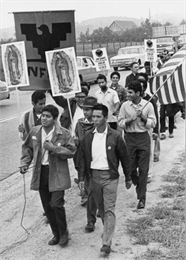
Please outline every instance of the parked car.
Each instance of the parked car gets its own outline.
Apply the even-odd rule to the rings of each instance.
[[[6,83],[0,80],[0,100],[9,99],[10,98],[10,94],[7,86]]]
[[[77,65],[80,79],[81,83],[82,81],[91,82],[96,82],[96,79],[99,74],[103,74],[102,73],[101,71],[96,71],[96,68],[94,60],[91,57],[87,56],[77,56]],[[105,73],[107,76],[107,71]]]
[[[120,48],[118,52],[118,55],[111,58],[110,61],[110,66],[113,67],[114,71],[117,71],[119,67],[120,68],[129,68],[132,62],[137,61],[141,67],[141,65],[144,65],[145,59],[145,50],[144,46],[138,45],[140,46],[133,46]]]
[[[168,50],[170,55],[172,56],[179,48],[180,42],[179,36],[167,35],[163,36],[160,36],[155,38],[157,41],[157,55],[160,56],[164,50]]]

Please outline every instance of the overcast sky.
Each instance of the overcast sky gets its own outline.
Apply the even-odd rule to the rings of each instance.
[[[75,10],[75,21],[78,22],[92,18],[101,17],[117,16],[121,16],[137,18],[144,18],[144,19],[149,17],[149,9],[152,18],[156,18],[156,20],[161,21],[162,17],[170,15],[173,19],[179,22],[183,19],[186,19],[186,0],[178,0],[174,1],[168,0],[150,0],[144,1],[140,0],[130,1],[126,0],[114,1],[105,0],[93,1],[89,0],[85,1],[81,1],[77,0],[71,1],[70,0],[66,1],[63,0],[59,1],[52,0],[48,1],[42,0],[26,0],[22,1],[14,0],[0,0],[1,2],[0,8],[1,12],[0,28],[6,28],[14,26],[13,14],[7,14],[12,12],[31,11],[59,10]]]

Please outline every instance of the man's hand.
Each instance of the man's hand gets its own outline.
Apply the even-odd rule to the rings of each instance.
[[[84,189],[84,181],[80,181],[78,184],[80,190],[83,191]]]
[[[54,146],[52,142],[48,140],[45,141],[43,146],[45,150],[52,151],[54,151]]]
[[[125,183],[127,189],[130,189],[132,184],[132,181],[129,181]]]
[[[18,127],[18,131],[23,133],[24,131],[25,133],[25,129],[23,125],[23,124],[20,124]]]
[[[20,168],[20,172],[21,174],[25,174],[27,171],[28,170],[28,166],[21,166]]]
[[[137,119],[137,114],[133,115],[131,118],[127,118],[125,121],[126,126],[127,125],[131,125],[130,124]]]
[[[158,135],[157,133],[152,133],[152,139],[155,140],[157,139]]]
[[[145,124],[147,122],[147,118],[143,115],[143,111],[141,110],[137,110],[136,115],[137,113],[137,116],[141,118],[141,119]]]

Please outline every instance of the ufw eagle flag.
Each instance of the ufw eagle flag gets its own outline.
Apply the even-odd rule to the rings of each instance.
[[[185,100],[186,92],[186,45],[184,45],[181,49],[174,54],[163,66],[155,75],[154,77],[150,79],[150,90],[153,95],[155,92],[159,99],[160,104],[171,104],[179,102],[183,102]]]

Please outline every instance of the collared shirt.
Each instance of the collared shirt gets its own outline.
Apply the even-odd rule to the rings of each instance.
[[[43,127],[42,126],[41,134],[42,150],[42,157],[41,164],[43,165],[47,165],[49,164],[48,157],[48,150],[45,150],[43,146],[45,141],[47,140],[51,141],[52,137],[53,137],[53,133],[55,128],[55,125],[52,130],[47,134],[46,133]]]
[[[110,88],[109,87],[105,93],[100,90],[98,90],[95,94],[96,99],[97,97],[97,102],[102,104],[106,106],[107,106],[108,110],[108,122],[117,122],[117,117],[112,115],[112,113],[116,111],[115,107],[117,103],[120,103],[118,95],[116,91]]]
[[[74,135],[75,137],[75,128],[77,123],[80,118],[84,117],[83,109],[81,108],[77,105],[76,104],[76,109],[72,120],[72,124],[70,125],[69,130],[73,138]]]
[[[96,128],[93,132],[94,134],[94,135],[92,143],[92,160],[90,168],[92,169],[103,170],[108,170],[109,168],[106,151],[106,139],[108,130],[107,126],[105,130],[103,133],[98,133]]]
[[[139,104],[135,105],[133,102],[129,101],[129,100],[123,103],[120,109],[118,120],[118,123],[120,127],[124,128],[126,132],[131,132],[129,133],[138,132],[144,132],[149,131],[150,128],[154,128],[156,124],[156,119],[154,109],[152,104],[150,103],[149,102],[146,106],[147,101],[141,98],[141,100]],[[127,127],[125,123],[126,119],[133,117],[136,113],[137,110],[141,110],[145,105],[145,107],[142,111],[143,115],[148,118],[146,124],[142,121],[140,117],[136,117],[138,118],[129,125]]]
[[[35,126],[40,125],[41,125],[41,114],[36,114],[34,109],[33,109],[34,123]]]

